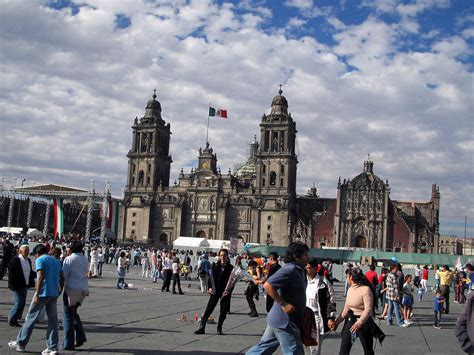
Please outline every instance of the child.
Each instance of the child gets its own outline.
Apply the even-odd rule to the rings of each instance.
[[[404,306],[403,311],[403,315],[405,322],[406,323],[411,324],[413,323],[410,318],[410,317],[412,310],[414,300],[413,297],[413,293],[414,287],[411,283],[412,278],[411,275],[406,275],[405,278],[405,282],[403,286],[403,291],[402,305]]]
[[[140,276],[148,278],[148,274],[150,269],[150,262],[147,254],[146,251],[141,259],[142,273],[142,275]]]
[[[438,288],[435,292],[434,305],[435,323],[434,321],[433,327],[437,329],[441,329],[440,323],[441,319],[441,313],[443,308],[444,298],[441,293],[441,292]]]
[[[419,302],[422,302],[422,299],[425,292],[425,289],[423,287],[419,287],[417,291]]]

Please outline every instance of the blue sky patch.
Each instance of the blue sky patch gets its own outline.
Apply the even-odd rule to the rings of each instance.
[[[124,29],[130,26],[131,24],[131,19],[127,16],[123,14],[116,14],[115,23],[115,29]]]

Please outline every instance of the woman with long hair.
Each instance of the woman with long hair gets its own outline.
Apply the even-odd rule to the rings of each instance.
[[[344,307],[341,313],[336,320],[333,326],[334,331],[340,323],[345,320],[343,328],[341,332],[342,337],[339,355],[344,355],[349,354],[353,343],[357,337],[359,338],[365,355],[370,355],[374,354],[373,345],[373,338],[372,325],[375,325],[372,318],[375,311],[376,300],[375,295],[375,291],[372,284],[365,276],[361,269],[357,267],[350,270],[347,275],[347,280],[349,287]]]

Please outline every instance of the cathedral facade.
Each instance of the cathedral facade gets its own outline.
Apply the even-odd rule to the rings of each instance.
[[[177,180],[171,187],[169,183],[172,159],[169,151],[171,130],[170,125],[163,120],[161,105],[154,94],[147,104],[144,116],[134,120],[132,148],[128,154],[128,175],[125,190],[124,239],[155,244],[168,244],[181,236],[223,240],[239,238],[245,242],[286,246],[292,240],[302,241],[313,247],[356,248],[395,251],[436,253],[439,236],[439,214],[440,196],[438,187],[434,184],[430,201],[421,203],[394,201],[390,199],[390,185],[374,174],[374,163],[369,159],[365,161],[363,171],[355,178],[337,182],[337,198],[320,198],[314,185],[305,196],[296,196],[296,176],[298,159],[295,152],[296,140],[296,124],[288,110],[288,102],[280,89],[277,96],[273,97],[269,115],[263,114],[260,123],[260,137],[251,143],[247,162],[236,171],[221,172],[217,167],[217,154],[209,144],[199,149],[197,165],[188,172],[181,171]]]
[[[287,245],[290,237],[296,209],[296,172],[297,158],[295,152],[296,125],[288,110],[288,103],[281,90],[272,102],[270,114],[262,116],[260,126],[260,140],[251,143],[248,161],[236,172],[222,173],[217,167],[217,155],[209,144],[199,149],[197,166],[186,173],[182,170],[174,186],[168,186],[172,159],[169,153],[171,126],[163,120],[161,106],[154,94],[147,104],[144,116],[134,121],[132,149],[128,153],[128,174],[125,192],[125,218],[124,238],[156,244],[168,244],[180,236],[225,240],[240,237],[243,241],[264,244]]]

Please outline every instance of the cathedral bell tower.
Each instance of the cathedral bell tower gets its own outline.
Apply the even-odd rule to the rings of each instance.
[[[295,224],[296,208],[296,183],[297,157],[295,153],[296,132],[296,125],[288,111],[288,101],[282,94],[281,85],[278,95],[273,98],[271,106],[271,111],[269,115],[263,115],[260,125],[260,142],[256,157],[256,193],[259,197],[258,218],[260,220],[257,240],[262,244],[288,245],[292,238],[292,232]]]
[[[132,127],[133,133],[132,149],[128,153],[128,169],[127,184],[125,188],[126,218],[125,237],[138,241],[145,241],[150,236],[150,212],[154,195],[158,190],[169,186],[171,158],[169,154],[170,136],[170,125],[165,123],[161,116],[161,104],[156,99],[156,90],[147,104],[144,115],[141,119],[136,118]]]
[[[297,158],[295,153],[296,129],[296,125],[288,111],[288,103],[286,98],[282,94],[281,86],[278,95],[274,97],[271,106],[271,111],[268,116],[264,114],[260,125],[260,149],[257,155],[257,167],[256,171],[257,179],[258,192],[262,194],[268,194],[273,195],[278,194],[295,196],[296,192],[296,180]]]

